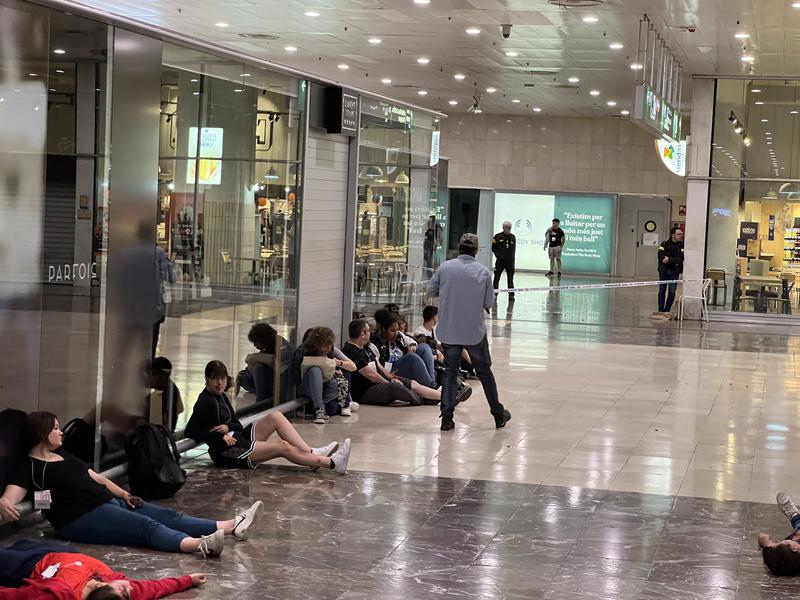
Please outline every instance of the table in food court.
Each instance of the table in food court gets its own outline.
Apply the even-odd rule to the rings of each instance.
[[[779,294],[783,286],[783,281],[779,277],[768,275],[756,276],[758,275],[742,275],[741,278],[743,290],[748,287],[758,287],[758,295],[754,307],[754,312],[767,313],[767,303],[766,288],[778,288]]]

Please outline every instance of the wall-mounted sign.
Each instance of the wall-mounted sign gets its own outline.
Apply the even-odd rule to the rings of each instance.
[[[644,233],[643,236],[642,246],[647,247],[657,247],[659,244],[658,233]]]
[[[660,137],[665,134],[672,140],[680,140],[682,132],[682,116],[680,111],[670,105],[662,98],[648,85],[644,84],[635,87],[634,102],[634,109],[630,120]]]
[[[686,175],[686,159],[687,145],[685,141],[675,142],[670,142],[660,138],[655,140],[655,144],[659,157],[664,165],[673,173],[682,177]]]
[[[359,98],[356,94],[345,92],[341,87],[329,86],[325,92],[325,126],[328,133],[354,136],[358,134],[359,120]]]
[[[758,239],[759,222],[741,222],[740,227],[740,233],[739,238],[744,240],[753,239]]]
[[[769,215],[768,228],[768,240],[772,242],[775,238],[774,236],[775,234],[776,215]]]
[[[79,197],[79,204],[77,212],[77,219],[82,220],[87,220],[91,219],[91,211],[89,207],[89,196],[82,193]]]
[[[431,147],[430,162],[430,166],[434,166],[438,164],[440,157],[440,131],[432,131]]]
[[[202,185],[219,185],[221,181],[221,174],[222,164],[221,160],[212,160],[222,158],[223,146],[223,128],[202,127],[200,134],[199,155],[199,175],[197,175],[197,182]],[[193,158],[198,156],[198,128],[192,126],[189,130],[187,156]],[[186,184],[194,184],[197,170],[197,160],[189,160],[187,167]]]

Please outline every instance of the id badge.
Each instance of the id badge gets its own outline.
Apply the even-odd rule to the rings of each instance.
[[[385,370],[391,373],[393,369],[393,363],[391,362],[386,362],[384,365]]]
[[[51,506],[52,499],[50,490],[45,490],[41,491],[34,491],[34,509],[39,510],[49,510]]]

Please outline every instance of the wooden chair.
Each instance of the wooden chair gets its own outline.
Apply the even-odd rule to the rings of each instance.
[[[734,278],[732,304],[731,311],[740,311],[744,303],[748,301],[753,302],[753,309],[755,309],[755,305],[758,299],[758,295],[757,292],[751,291],[744,291],[741,277],[735,274]]]
[[[718,297],[718,290],[723,289],[723,301],[722,306],[726,306],[727,302],[727,292],[728,288],[726,278],[728,273],[723,269],[716,269],[708,268],[706,276],[711,282],[710,286],[711,294],[711,300],[708,305],[719,306],[717,301]]]

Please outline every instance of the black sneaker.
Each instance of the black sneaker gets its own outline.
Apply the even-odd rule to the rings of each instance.
[[[456,397],[456,404],[459,404],[467,400],[471,396],[473,391],[471,387],[467,385],[463,385],[458,391]]]
[[[548,271],[546,274],[547,277],[552,276],[555,274],[551,271]]]
[[[511,415],[508,410],[504,409],[501,416],[495,416],[495,423],[497,429],[505,427],[506,423],[511,420]]]
[[[442,416],[441,419],[442,419],[440,429],[442,431],[448,431],[454,429],[455,425],[454,421],[452,417]]]

